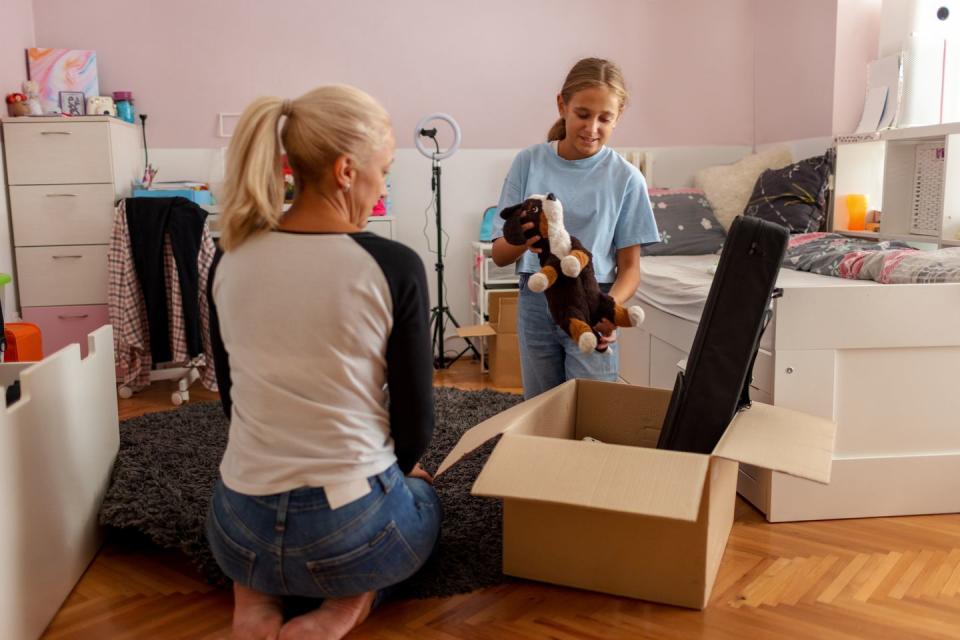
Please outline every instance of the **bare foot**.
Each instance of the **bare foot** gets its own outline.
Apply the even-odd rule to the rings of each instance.
[[[292,619],[282,626],[279,640],[338,640],[364,621],[369,614],[375,597],[375,592],[368,592],[357,596],[328,599],[316,610]]]
[[[232,628],[231,640],[277,640],[283,623],[281,599],[266,595],[235,583],[234,588],[235,605]]]

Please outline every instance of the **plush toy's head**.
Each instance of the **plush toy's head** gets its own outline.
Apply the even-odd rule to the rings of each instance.
[[[547,241],[550,252],[562,258],[570,253],[570,238],[563,225],[563,207],[552,192],[546,195],[531,195],[523,203],[506,208],[500,214],[505,221],[503,229],[504,237],[508,243],[515,245],[523,245],[532,237],[538,235]],[[522,229],[525,223],[534,223],[530,229]]]

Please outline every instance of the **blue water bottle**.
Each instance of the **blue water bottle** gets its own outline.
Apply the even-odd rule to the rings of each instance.
[[[135,117],[135,110],[133,104],[133,99],[132,92],[126,91],[114,91],[113,95],[118,117],[130,123],[134,123]]]

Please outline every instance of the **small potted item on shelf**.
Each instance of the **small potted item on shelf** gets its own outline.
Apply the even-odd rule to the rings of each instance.
[[[880,219],[881,213],[879,210],[871,209],[866,213],[865,228],[866,231],[879,232],[880,226]]]
[[[27,102],[28,98],[25,94],[17,92],[6,95],[6,101],[8,113],[11,117],[18,117],[30,115],[30,108]]]

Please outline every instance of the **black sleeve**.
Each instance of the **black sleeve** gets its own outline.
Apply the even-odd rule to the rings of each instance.
[[[369,233],[353,234],[354,239],[377,261],[389,285],[393,307],[393,327],[387,342],[387,379],[390,401],[390,427],[399,467],[403,473],[408,473],[420,459],[430,442],[434,428],[433,376],[432,353],[429,334],[429,309],[428,292],[424,265],[417,254],[405,246]]]
[[[214,256],[209,272],[206,292],[210,314],[210,335],[212,350],[214,358],[215,373],[222,405],[225,414],[229,421],[231,415],[232,403],[230,394],[232,382],[230,376],[229,359],[222,340],[217,310],[212,293],[215,273],[223,253],[218,247]]]

